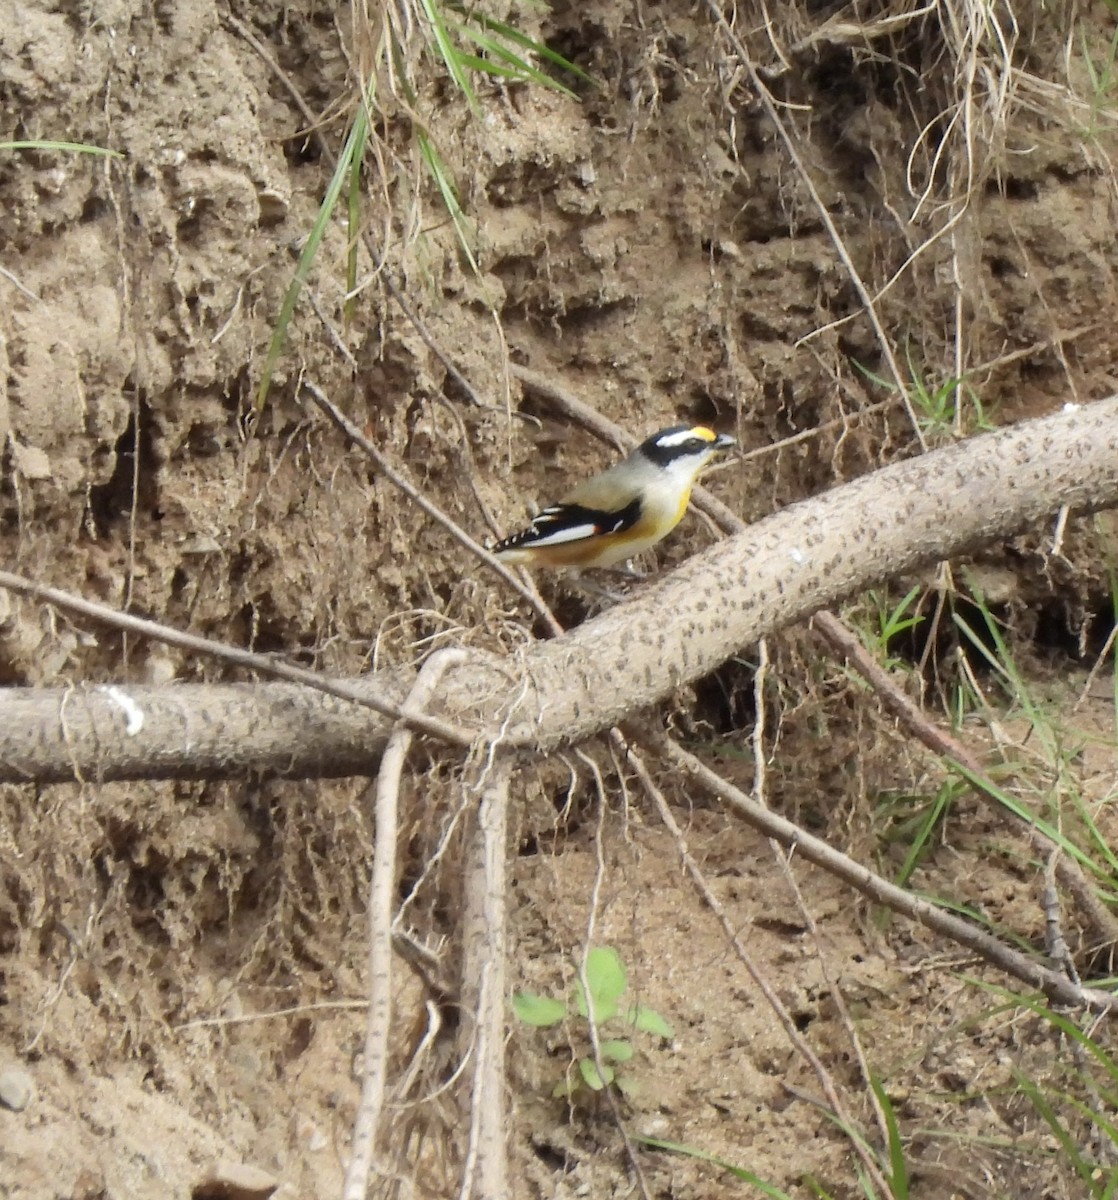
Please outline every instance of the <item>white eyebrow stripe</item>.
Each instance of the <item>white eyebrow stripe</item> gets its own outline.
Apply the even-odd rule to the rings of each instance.
[[[686,429],[678,432],[663,436],[657,439],[656,444],[662,447],[673,447],[681,445],[695,438],[694,432],[690,429]]]
[[[598,526],[591,524],[583,524],[575,526],[571,526],[547,533],[539,537],[529,537],[521,544],[526,547],[556,545],[586,539],[598,532]]]

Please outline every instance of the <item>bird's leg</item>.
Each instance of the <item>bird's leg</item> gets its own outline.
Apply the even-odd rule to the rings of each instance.
[[[621,564],[603,568],[600,569],[606,570],[630,579],[639,580],[643,580],[648,577],[648,573],[639,569],[633,565],[633,560],[629,559]]]
[[[567,574],[569,581],[580,590],[592,596],[614,603],[620,602],[626,598],[625,594],[610,590],[583,575],[582,571],[570,570]]]

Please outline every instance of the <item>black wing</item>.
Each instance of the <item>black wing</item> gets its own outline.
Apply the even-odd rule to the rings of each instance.
[[[609,512],[572,503],[554,505],[542,510],[527,528],[500,541],[492,549],[494,553],[534,546],[542,547],[566,544],[590,538],[620,533],[634,526],[640,517],[641,505],[638,497],[620,510]]]

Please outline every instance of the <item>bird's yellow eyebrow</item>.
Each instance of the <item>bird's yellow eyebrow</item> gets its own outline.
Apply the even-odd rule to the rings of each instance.
[[[689,432],[694,436],[710,442],[717,440],[717,435],[713,430],[708,427],[702,426],[695,426]]]

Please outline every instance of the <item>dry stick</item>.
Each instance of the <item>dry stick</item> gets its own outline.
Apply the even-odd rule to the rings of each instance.
[[[508,370],[511,376],[521,382],[527,390],[545,400],[557,411],[573,419],[605,442],[628,454],[638,441],[569,390],[542,373],[510,362]],[[867,406],[843,417],[835,418],[777,441],[734,455],[733,464],[743,464],[776,453],[815,437],[830,429],[893,408],[894,402],[890,400]],[[700,486],[692,492],[696,508],[719,522],[737,523],[739,528],[745,527],[736,514]]]
[[[975,756],[958,740],[927,719],[910,698],[904,694],[868,652],[854,633],[831,613],[823,612],[813,617],[813,623],[837,655],[845,658],[872,686],[886,708],[906,730],[937,755],[964,768],[966,781],[975,794],[1005,818],[1006,810],[997,797],[998,789]],[[1056,854],[1056,871],[1099,936],[1108,944],[1118,943],[1118,920],[1100,899],[1079,865],[1062,852],[1045,834],[1026,822],[1025,831],[1034,850],[1042,860]]]
[[[462,529],[458,524],[391,466],[387,459],[314,383],[304,379],[302,385],[318,408],[375,463],[378,471],[423,511],[443,527],[455,540],[495,573],[533,607],[541,618],[547,620],[551,615],[536,591],[526,587],[516,575],[491,553]]]
[[[661,749],[674,764],[694,777],[727,804],[749,824],[844,881],[875,902],[880,903],[969,948],[987,962],[1024,983],[1043,992],[1054,1003],[1108,1012],[1118,1010],[1118,996],[1095,989],[1078,987],[1062,973],[1046,968],[957,916],[944,911],[877,876],[873,872],[778,815],[763,808],[669,738],[663,741]]]
[[[383,696],[354,684],[328,679],[314,672],[275,660],[265,655],[233,647],[99,604],[57,589],[39,584],[10,572],[0,570],[0,587],[40,600],[53,606],[156,641],[252,670],[257,673],[300,685],[372,710],[383,716],[407,723],[411,728],[461,747],[470,747],[476,735],[446,721],[420,713],[410,713]],[[128,688],[99,689],[106,694],[116,692],[118,704],[126,711],[128,703]]]
[[[927,717],[917,705],[875,661],[849,626],[833,613],[821,610],[811,618],[813,627],[840,658],[845,658],[871,686],[888,712],[892,713],[904,728],[934,754],[961,764],[970,775],[966,782],[981,800],[993,805],[1001,820],[1007,819],[1006,809],[998,800],[995,785],[974,755]],[[634,444],[618,427],[562,388],[523,368],[513,367],[513,374],[532,390],[590,428],[595,434],[628,450]],[[1061,853],[1057,860],[1057,870],[1064,885],[1071,892],[1099,938],[1107,944],[1118,942],[1118,920],[1098,897],[1078,863]],[[743,532],[748,526],[733,511],[702,487],[694,488],[694,503],[730,534]],[[1047,858],[1054,846],[1050,839],[1032,826],[1027,826],[1027,836],[1041,858]]]
[[[399,787],[404,764],[413,740],[413,731],[401,720],[393,729],[383,756],[375,790],[375,834],[368,904],[369,974],[370,992],[364,1052],[362,1092],[354,1124],[350,1158],[342,1190],[342,1200],[364,1200],[376,1146],[386,1084],[392,996],[392,912],[395,895]],[[413,712],[426,708],[447,669],[463,664],[467,656],[460,650],[449,649],[435,653],[424,663],[403,707]]]
[[[833,1114],[845,1128],[853,1130],[859,1127],[845,1107],[829,1071],[797,1028],[793,1017],[775,989],[750,956],[726,910],[714,892],[700,867],[689,851],[685,837],[667,801],[641,756],[616,729],[610,735],[615,746],[633,768],[662,821],[674,839],[679,855],[693,884],[707,906],[715,916],[735,954],[777,1017],[789,1041],[814,1072]],[[889,1190],[880,1176],[880,1168],[865,1144],[859,1138],[851,1138],[851,1142],[870,1175],[877,1181],[880,1195],[889,1195]]]
[[[474,1013],[474,1069],[471,1093],[469,1139],[459,1200],[508,1200],[508,1174],[506,1136],[504,1048],[506,972],[507,862],[507,815],[512,761],[507,755],[495,762],[483,784],[465,884],[463,929],[462,1010]]]

